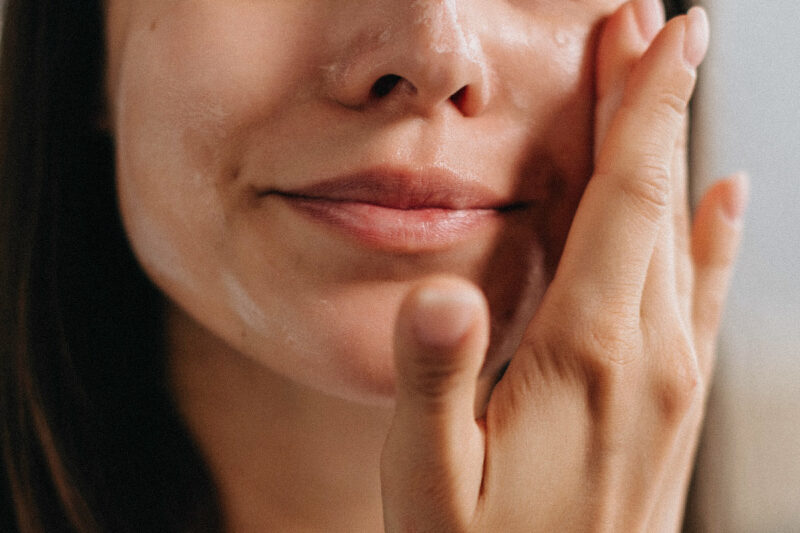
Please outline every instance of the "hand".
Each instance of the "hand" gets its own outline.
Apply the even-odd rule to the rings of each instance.
[[[598,50],[597,148],[595,170],[578,208],[557,272],[510,365],[492,393],[483,419],[475,420],[476,381],[488,344],[488,309],[480,290],[462,279],[437,277],[423,282],[404,299],[396,329],[396,415],[384,448],[382,470],[385,527],[388,532],[673,531],[679,529],[713,361],[717,329],[739,239],[746,192],[742,179],[722,180],[703,197],[690,230],[686,193],[686,109],[708,41],[706,15],[697,8],[663,26],[663,15],[655,1],[639,0],[623,5],[606,23]]]

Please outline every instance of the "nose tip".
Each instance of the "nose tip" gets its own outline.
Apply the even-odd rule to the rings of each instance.
[[[404,111],[424,115],[435,113],[442,106],[451,106],[464,116],[476,116],[488,105],[490,88],[487,64],[478,38],[457,16],[446,8],[451,2],[417,0],[411,3],[402,2],[405,17],[396,19],[382,28],[374,26],[353,38],[344,47],[345,51],[329,70],[328,82],[333,98],[345,107],[361,109],[388,105],[401,106]]]
[[[384,102],[391,100],[398,102],[417,114],[426,115],[434,111],[439,105],[446,104],[452,105],[464,116],[477,116],[485,104],[485,94],[480,83],[473,82],[461,85],[459,78],[443,72],[422,77],[418,76],[412,77],[395,74],[386,74],[379,77],[371,86],[367,94],[363,95],[361,87],[348,106],[361,107],[371,104],[377,106]]]
[[[404,91],[410,94],[410,99],[417,99],[416,106],[422,109],[434,107],[441,99],[434,93],[430,99],[426,98],[430,93],[420,94],[417,86],[398,75],[390,74],[382,76],[372,85],[369,98],[373,100],[381,100],[392,94]],[[463,86],[446,98],[465,115],[470,116],[478,114],[483,102],[482,94],[476,92],[475,84]],[[443,89],[442,93],[446,95],[448,91]]]

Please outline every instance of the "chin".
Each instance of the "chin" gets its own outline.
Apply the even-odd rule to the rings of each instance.
[[[309,391],[346,401],[381,408],[391,408],[394,403],[395,380],[394,325],[401,301],[410,288],[411,284],[386,283],[383,289],[384,297],[374,298],[372,306],[364,305],[362,299],[354,297],[347,302],[336,303],[329,301],[317,306],[316,310],[305,313],[304,320],[293,322],[296,334],[283,336],[282,357],[276,358],[274,349],[269,352],[248,350],[256,360],[277,374]],[[491,315],[491,340],[480,379],[488,387],[494,384],[513,355],[540,300],[543,292],[541,283],[526,288],[524,297],[514,302],[516,306],[511,310],[499,303],[495,306],[498,312]],[[372,289],[366,294],[374,296],[380,293],[380,289]],[[302,324],[304,333],[297,332]]]

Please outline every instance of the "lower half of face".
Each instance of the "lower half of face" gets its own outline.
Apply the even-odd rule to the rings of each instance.
[[[504,365],[541,298],[554,269],[578,199],[591,168],[592,48],[598,22],[615,7],[613,2],[577,2],[556,6],[546,2],[331,2],[241,2],[144,0],[136,3],[111,0],[108,10],[109,90],[117,148],[120,207],[130,242],[143,267],[168,298],[213,335],[274,372],[327,393],[366,402],[390,399],[393,387],[393,326],[401,299],[416,282],[431,274],[450,273],[470,279],[482,288],[490,303],[493,336],[484,374],[491,375]]]

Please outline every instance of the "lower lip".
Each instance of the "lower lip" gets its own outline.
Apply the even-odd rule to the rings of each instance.
[[[433,250],[447,247],[475,236],[500,221],[500,213],[493,209],[462,209],[428,208],[400,209],[365,203],[293,197],[283,197],[296,211],[318,223],[324,224],[345,235],[373,247],[397,251],[414,251]]]

